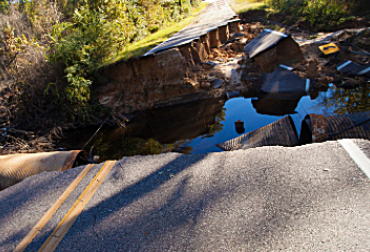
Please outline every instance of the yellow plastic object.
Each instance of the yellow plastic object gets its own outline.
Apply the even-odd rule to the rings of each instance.
[[[340,50],[335,43],[330,43],[325,45],[319,46],[319,49],[326,55],[332,54],[337,52],[340,51]]]
[[[13,185],[32,175],[40,173],[46,171],[63,171],[72,168],[73,165],[78,155],[82,151],[57,151],[59,152],[35,153],[17,154],[0,156],[0,190],[4,189]]]

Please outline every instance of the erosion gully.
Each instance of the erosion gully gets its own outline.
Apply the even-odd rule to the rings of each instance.
[[[287,115],[291,115],[299,135],[301,123],[305,116],[311,113],[327,115],[337,115],[365,111],[370,109],[369,86],[364,86],[353,89],[343,89],[330,85],[327,90],[314,90],[310,95],[288,99],[277,97],[237,97],[229,100],[217,99],[200,101],[177,106],[162,108],[136,113],[134,118],[124,128],[105,125],[86,148],[93,155],[99,155],[99,161],[111,159],[118,159],[124,156],[157,154],[167,152],[179,152],[187,154],[193,154],[223,151],[214,145],[223,142],[267,125]],[[80,149],[96,131],[98,127],[90,127],[82,129],[70,131],[65,134],[66,139],[59,143],[62,149]],[[236,131],[235,124],[240,119],[244,124],[244,132]]]

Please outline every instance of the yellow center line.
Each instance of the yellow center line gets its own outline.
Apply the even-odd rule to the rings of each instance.
[[[55,212],[56,212],[66,199],[74,190],[76,187],[86,175],[94,165],[95,164],[89,164],[91,165],[87,165],[75,179],[63,193],[52,206],[44,215],[40,220],[26,236],[18,245],[15,249],[14,252],[20,252],[24,251],[27,247],[42,229],[51,218]]]
[[[117,161],[107,161],[96,175],[77,200],[61,221],[53,232],[48,238],[38,252],[48,251],[54,251],[66,234],[86,205],[95,193],[105,178],[116,162]]]

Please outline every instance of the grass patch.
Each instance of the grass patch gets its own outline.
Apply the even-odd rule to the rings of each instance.
[[[150,50],[166,40],[181,30],[194,21],[198,14],[206,7],[207,3],[201,3],[201,5],[193,10],[190,16],[178,23],[170,23],[165,27],[160,30],[137,42],[130,44],[122,51],[117,53],[117,55],[107,60],[103,65],[109,65],[121,60],[126,60],[133,57],[137,57],[141,56]]]
[[[259,10],[263,10],[267,9],[267,6],[262,2],[253,1],[243,0],[235,0],[231,2],[230,3],[230,4],[233,10],[238,14],[243,13],[248,11]]]

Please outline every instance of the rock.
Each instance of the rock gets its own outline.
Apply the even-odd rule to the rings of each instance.
[[[219,88],[226,82],[223,80],[219,79],[215,79],[213,84],[214,88]]]
[[[201,84],[201,88],[206,90],[210,90],[211,88],[211,84],[208,82],[204,82]]]

